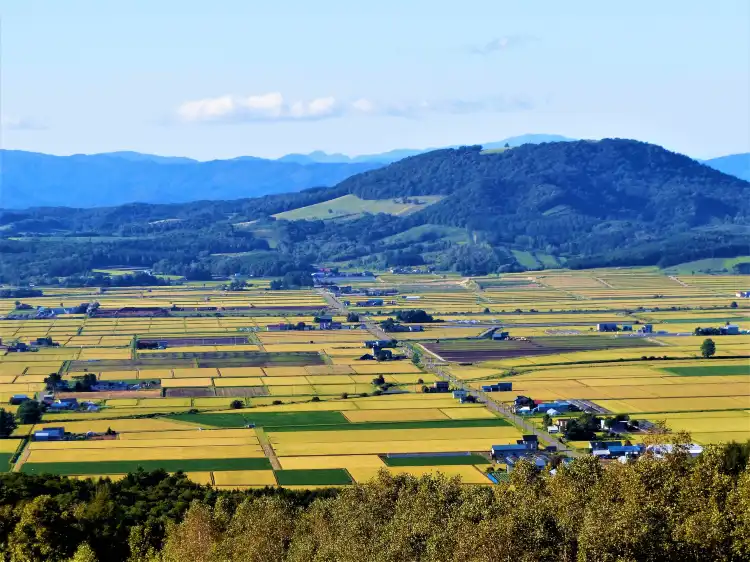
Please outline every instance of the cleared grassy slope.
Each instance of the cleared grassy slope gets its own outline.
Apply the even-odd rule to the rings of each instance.
[[[408,202],[404,203],[402,198],[395,199],[367,200],[361,199],[355,195],[349,194],[331,200],[272,215],[277,219],[290,220],[328,220],[346,218],[354,218],[365,213],[375,214],[380,213],[385,213],[393,215],[406,215],[420,210],[441,200],[442,196],[429,196],[407,197]]]

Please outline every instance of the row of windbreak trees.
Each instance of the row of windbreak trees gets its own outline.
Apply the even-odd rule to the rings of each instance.
[[[175,562],[276,561],[522,561],[705,561],[750,559],[750,471],[747,467],[749,444],[707,448],[701,458],[691,459],[680,449],[663,459],[646,457],[632,463],[603,465],[595,458],[585,456],[557,469],[557,475],[540,472],[527,463],[519,463],[507,483],[489,487],[467,486],[443,477],[391,476],[384,472],[374,481],[336,492],[302,495],[276,491],[218,492],[164,475],[142,475],[117,483],[74,483],[57,479],[46,483],[21,475],[6,478],[0,490],[0,539],[6,559],[13,561],[52,560],[104,561],[115,560]]]

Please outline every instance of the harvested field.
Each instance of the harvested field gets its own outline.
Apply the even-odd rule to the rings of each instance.
[[[276,366],[294,366],[323,365],[324,363],[319,353],[311,352],[284,352],[276,353],[245,351],[222,351],[220,352],[169,352],[151,353],[134,359],[107,359],[84,361],[75,360],[69,362],[67,372],[71,373],[94,372],[106,372],[113,371],[188,368],[209,368],[213,369]]]
[[[177,388],[167,388],[165,394],[166,398],[186,398],[209,397],[217,396],[213,387],[198,387],[194,388],[186,387],[181,387]]]
[[[428,350],[436,354],[446,361],[460,363],[470,363],[527,356],[552,355],[571,352],[645,347],[652,348],[659,348],[658,344],[645,338],[619,338],[603,336],[551,336],[530,338],[526,341],[458,340],[452,340],[439,343],[421,344]]]
[[[248,338],[240,336],[206,336],[204,337],[170,337],[148,338],[140,338],[136,341],[139,344],[156,346],[161,345],[167,347],[202,346],[207,345],[239,345],[248,343]]]

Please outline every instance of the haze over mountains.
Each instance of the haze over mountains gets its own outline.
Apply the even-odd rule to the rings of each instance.
[[[275,160],[249,156],[204,162],[177,156],[162,156],[125,151],[88,155],[56,156],[30,152],[9,150],[2,150],[2,189],[0,193],[0,208],[26,208],[40,206],[96,207],[117,205],[135,202],[152,203],[179,203],[200,200],[234,199],[280,193],[294,192],[313,187],[333,186],[354,175],[437,149],[397,149],[383,153],[355,156],[317,151],[307,154],[289,154]],[[741,179],[750,180],[750,154],[738,154],[704,161],[707,165]],[[574,141],[561,135],[529,134],[483,144],[483,149],[488,150],[532,144]]]

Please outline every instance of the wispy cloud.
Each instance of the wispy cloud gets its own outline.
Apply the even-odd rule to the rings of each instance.
[[[473,45],[468,48],[469,53],[476,55],[486,56],[512,48],[528,42],[532,39],[527,36],[516,35],[510,36],[497,37],[483,44],[477,45]]]
[[[483,113],[496,113],[528,110],[533,108],[533,103],[530,98],[523,96],[492,96],[478,99],[448,99],[390,104],[378,105],[374,103],[371,113],[408,118],[416,118],[425,117],[431,114],[454,114],[452,115]]]
[[[3,116],[0,120],[0,125],[3,129],[13,131],[20,131],[43,130],[47,128],[44,124],[36,120],[26,117],[19,117]]]
[[[238,122],[261,121],[293,121],[316,120],[334,117],[340,115],[343,109],[338,101],[332,97],[317,98],[307,101],[297,101],[289,102],[285,100],[281,93],[276,92],[259,95],[241,96],[228,95],[186,102],[180,105],[177,110],[177,115],[180,120],[186,122]]]
[[[279,92],[259,95],[241,96],[229,95],[184,102],[176,110],[177,120],[186,123],[227,123],[305,121],[323,120],[345,116],[383,116],[407,118],[421,118],[433,114],[468,114],[472,113],[521,111],[533,108],[532,100],[524,96],[494,96],[476,99],[448,99],[390,102],[361,98],[351,101],[340,100],[332,96],[289,102]]]

